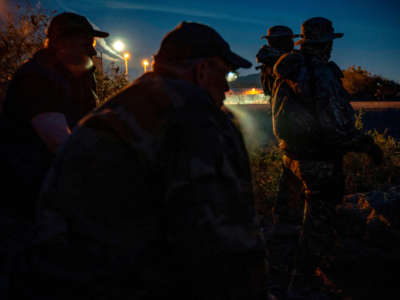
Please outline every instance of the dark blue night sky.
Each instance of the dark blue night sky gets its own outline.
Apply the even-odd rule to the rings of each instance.
[[[129,72],[132,79],[144,72],[141,64],[142,58],[150,58],[157,50],[163,35],[184,20],[205,23],[215,28],[230,44],[232,49],[255,64],[255,54],[265,41],[260,39],[268,27],[280,24],[290,26],[295,33],[300,33],[301,22],[311,17],[320,16],[331,19],[336,32],[344,32],[344,38],[335,40],[332,58],[343,69],[351,65],[361,66],[371,72],[400,82],[400,1],[390,0],[375,1],[371,0],[308,1],[236,1],[222,1],[218,0],[196,1],[170,0],[119,0],[115,1],[97,0],[41,0],[42,8],[55,9],[59,12],[71,11],[84,15],[99,28],[110,33],[105,42],[110,45],[117,39],[123,40],[132,57],[129,63]],[[254,68],[247,70],[239,70],[243,75],[257,72]],[[0,0],[8,6],[20,0]]]

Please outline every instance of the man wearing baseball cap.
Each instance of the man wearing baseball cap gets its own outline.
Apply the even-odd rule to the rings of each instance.
[[[272,97],[272,93],[273,85],[275,78],[273,75],[273,67],[276,62],[280,56],[293,50],[294,46],[293,39],[300,36],[297,34],[293,34],[292,30],[289,27],[281,25],[277,25],[268,28],[267,35],[263,36],[262,35],[262,39],[266,39],[269,45],[263,45],[256,55],[257,62],[262,64],[261,66],[257,66],[256,69],[261,69],[261,83],[263,87],[264,94]]]
[[[96,266],[99,280],[104,286],[102,294],[105,298],[119,290],[126,290],[134,299],[159,299],[167,296],[176,299],[262,299],[265,286],[265,250],[256,221],[248,155],[241,135],[221,108],[228,87],[226,75],[229,71],[250,67],[251,63],[233,52],[227,42],[211,27],[200,23],[183,22],[164,36],[156,55],[152,71],[145,73],[129,86],[82,120],[55,161],[43,188],[41,202],[43,207],[64,216],[72,230],[68,234],[71,241],[80,241],[92,246],[86,247],[108,255],[104,260],[107,264]]]
[[[82,117],[95,107],[96,99],[93,63],[91,57],[95,55],[94,42],[95,37],[107,37],[109,33],[94,30],[86,18],[77,14],[65,12],[58,15],[52,19],[47,31],[47,39],[45,47],[37,52],[31,59],[19,68],[9,86],[3,109],[4,117],[10,128],[9,138],[5,143],[7,148],[2,150],[8,156],[9,184],[5,185],[13,190],[15,206],[18,212],[26,212],[29,216],[33,215],[32,207],[37,198],[41,183],[47,170],[51,163],[55,153],[63,143],[69,135],[71,130]]]
[[[305,21],[301,27],[301,39],[295,43],[300,46],[300,51],[285,54],[275,63],[274,72],[276,78],[274,96],[272,103],[273,130],[283,154],[284,171],[281,178],[275,211],[278,226],[292,225],[293,231],[303,235],[299,238],[294,235],[291,251],[284,249],[288,254],[282,255],[283,251],[277,251],[271,260],[275,263],[285,263],[288,270],[300,271],[311,285],[319,280],[316,276],[318,270],[330,279],[329,263],[322,258],[332,256],[336,245],[340,244],[335,226],[336,205],[342,203],[344,193],[343,156],[349,152],[363,152],[369,154],[376,164],[380,164],[383,159],[381,149],[374,142],[371,136],[364,134],[355,127],[354,110],[350,104],[348,95],[341,82],[343,75],[340,69],[330,58],[334,39],[343,37],[343,33],[336,33],[330,20],[320,17],[315,17]],[[302,204],[294,201],[298,193],[302,194]],[[296,278],[291,277],[290,287],[296,282]],[[297,248],[297,240],[301,240],[300,249]],[[281,237],[275,236],[278,242]],[[286,273],[288,280],[290,276]]]

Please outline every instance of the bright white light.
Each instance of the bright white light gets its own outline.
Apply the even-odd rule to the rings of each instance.
[[[121,52],[123,49],[124,51],[125,46],[124,43],[118,40],[119,41],[115,41],[113,44],[113,47],[116,51]]]
[[[238,74],[234,72],[229,72],[226,77],[227,81],[230,82],[234,81],[238,78]]]

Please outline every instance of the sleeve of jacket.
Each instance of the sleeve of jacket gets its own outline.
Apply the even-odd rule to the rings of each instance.
[[[257,285],[257,280],[263,281],[262,276],[253,275],[264,273],[264,247],[256,221],[250,181],[239,174],[237,166],[238,161],[233,161],[232,157],[240,159],[240,155],[233,156],[228,153],[245,151],[233,143],[230,149],[226,149],[225,143],[217,128],[213,126],[212,122],[204,122],[208,124],[188,125],[179,131],[179,135],[174,140],[168,166],[166,206],[168,210],[168,239],[173,247],[177,247],[176,252],[186,259],[190,266],[197,269],[199,274],[208,274],[207,281],[210,285],[213,280],[230,282],[230,290],[235,283],[239,290],[241,285],[246,290],[250,281]]]

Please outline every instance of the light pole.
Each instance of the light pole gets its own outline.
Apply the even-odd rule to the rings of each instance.
[[[144,69],[144,73],[146,73],[147,69],[148,64],[149,66],[149,61],[146,59],[145,58],[142,62]]]
[[[126,51],[123,55],[125,63],[125,75],[128,76],[128,64],[127,62],[130,57],[130,54],[127,52]]]
[[[116,40],[112,45],[114,49],[118,52],[122,52],[125,48],[125,44],[120,40]],[[127,75],[128,74],[127,69],[127,59],[129,58],[129,54],[128,52],[128,57],[125,57],[125,54],[123,54],[123,58],[125,62],[125,75]]]

